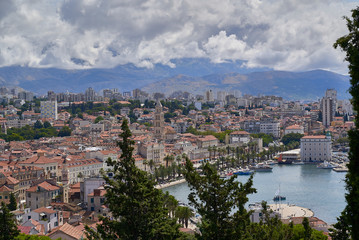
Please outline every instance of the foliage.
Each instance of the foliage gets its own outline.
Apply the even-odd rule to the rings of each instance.
[[[46,128],[44,126],[40,121],[39,124],[38,123],[36,127],[34,124],[34,127],[27,125],[21,128],[10,128],[7,130],[7,134],[0,134],[0,138],[4,139],[6,141],[20,141],[27,140],[38,139],[42,137],[49,137],[58,136],[58,132],[55,128],[51,126]],[[40,125],[41,123],[41,127],[40,129]]]
[[[70,136],[71,136],[71,132],[72,132],[71,128],[67,127],[69,126],[65,126],[63,127],[62,127],[58,134],[59,137]]]
[[[41,121],[37,120],[34,125],[35,130],[36,129],[39,129],[43,128],[43,123],[42,125]]]
[[[250,226],[249,214],[246,210],[244,205],[248,200],[247,195],[257,191],[252,187],[253,183],[252,181],[253,177],[251,176],[245,184],[240,183],[235,180],[237,176],[233,176],[228,179],[221,179],[214,168],[208,163],[203,166],[202,175],[201,175],[194,169],[193,165],[189,159],[187,159],[185,169],[186,167],[185,177],[190,187],[191,191],[188,197],[191,205],[194,206],[202,217],[199,227],[201,234],[196,235],[197,239],[240,239],[247,234],[247,227]]]
[[[17,209],[17,204],[15,195],[12,193],[10,195],[10,201],[7,207],[8,207],[10,211],[13,211]]]
[[[95,120],[94,122],[95,124],[105,119],[101,116],[98,116]]]
[[[103,176],[106,181],[106,202],[113,216],[114,220],[104,217],[101,218],[102,224],[98,226],[96,232],[87,227],[88,234],[88,239],[175,239],[180,237],[179,226],[174,218],[169,217],[165,204],[166,197],[161,190],[155,188],[155,182],[148,177],[147,173],[137,168],[132,154],[134,141],[130,140],[131,134],[128,125],[127,120],[124,120],[122,127],[123,133],[119,136],[123,139],[118,144],[122,151],[119,161],[108,159],[107,164],[113,167],[114,176],[112,180],[103,173]]]
[[[7,207],[5,203],[3,202],[1,202],[0,217],[0,240],[4,240],[13,239],[18,235],[19,235],[19,231],[15,222],[15,220],[14,216]]]
[[[20,234],[13,239],[18,240],[50,240],[52,239],[46,236],[31,235],[27,235],[22,233]]]
[[[269,134],[261,133],[257,133],[259,134],[251,134],[251,137],[258,138],[262,138],[263,142],[263,146],[267,147],[269,144],[269,143],[273,142],[273,136]]]
[[[350,140],[349,145],[350,149],[349,156],[348,172],[345,180],[347,193],[345,197],[346,199],[347,205],[343,211],[341,216],[338,221],[334,226],[337,230],[332,239],[343,239],[347,233],[347,230],[352,239],[359,239],[359,159],[359,116],[356,114],[355,121],[355,129],[350,130],[348,134]],[[340,47],[346,54],[346,59],[349,63],[349,70],[351,86],[349,91],[353,98],[352,98],[351,102],[353,106],[353,110],[357,112],[359,111],[359,48],[358,44],[359,34],[359,7],[352,10],[352,18],[348,17],[345,17],[346,22],[349,33],[337,39],[334,45],[335,48]]]
[[[300,139],[305,135],[298,133],[291,133],[284,135],[281,140],[281,143],[282,141],[284,145],[287,145],[294,142],[300,143]]]
[[[212,135],[216,137],[220,142],[224,142],[225,140],[225,136],[230,133],[234,131],[230,130],[226,130],[221,132],[207,131],[200,131],[196,129],[191,126],[189,127],[188,127],[186,131],[187,133],[191,133],[195,135]]]

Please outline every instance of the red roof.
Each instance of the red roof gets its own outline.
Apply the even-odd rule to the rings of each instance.
[[[33,212],[40,213],[45,213],[52,214],[57,212],[53,210],[48,208],[43,207],[33,210]]]
[[[324,135],[312,135],[308,136],[302,137],[302,139],[324,139],[327,137]]]
[[[65,223],[65,224],[59,227],[60,228],[56,228],[47,236],[50,236],[54,234],[59,231],[62,232],[67,235],[73,238],[77,239],[81,239],[83,237],[84,233],[84,231],[82,231],[80,227],[75,227],[67,223]]]
[[[35,192],[39,189],[37,188],[40,187],[47,191],[52,191],[59,190],[60,188],[49,183],[45,181],[41,183],[33,186],[26,190],[28,192]]]

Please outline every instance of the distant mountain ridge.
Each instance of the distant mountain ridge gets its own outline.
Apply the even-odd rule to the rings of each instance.
[[[248,69],[243,66],[244,61],[228,62],[216,64],[211,62],[207,59],[178,59],[171,61],[177,66],[173,68],[158,63],[152,68],[139,68],[132,64],[121,65],[110,69],[94,69],[70,70],[51,68],[34,68],[17,66],[5,67],[0,68],[0,86],[18,86],[24,89],[40,94],[45,94],[49,89],[58,92],[83,92],[88,87],[92,87],[97,91],[107,88],[117,88],[121,91],[128,91],[139,88],[149,92],[163,92],[167,94],[180,90],[199,94],[203,94],[208,89],[217,90],[238,90],[244,94],[253,94],[277,95],[289,99],[316,99],[322,96],[327,88],[337,88],[339,98],[349,98],[347,91],[349,87],[349,77],[327,71],[319,70],[304,72],[296,72],[274,71],[264,68]]]
[[[314,71],[300,72],[272,71],[255,72],[246,74],[235,73],[215,74],[199,77],[192,77],[179,75],[149,84],[141,89],[148,92],[155,92],[160,90],[168,94],[180,90],[203,95],[205,91],[210,89],[214,91],[225,90],[229,92],[235,90],[239,91],[243,94],[260,95],[272,95],[281,96],[286,99],[297,100],[316,100],[323,97],[326,89],[333,88],[337,90],[339,99],[347,99],[351,97],[347,90],[350,88],[349,77],[328,71],[322,70],[312,70]]]

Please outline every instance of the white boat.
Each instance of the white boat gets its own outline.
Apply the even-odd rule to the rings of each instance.
[[[295,165],[304,165],[304,162],[302,161],[293,161],[292,164]]]
[[[271,172],[273,168],[268,165],[261,163],[257,163],[259,164],[254,165],[256,166],[250,167],[250,169],[255,171],[258,172]]]
[[[324,161],[324,162],[317,165],[317,168],[326,169],[332,169],[337,166],[335,165],[334,165],[327,161]]]
[[[264,162],[266,163],[264,164],[271,165],[277,164],[277,161],[271,160],[268,160]]]

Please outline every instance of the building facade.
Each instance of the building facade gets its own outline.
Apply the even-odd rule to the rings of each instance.
[[[41,107],[40,105],[41,113],[41,118],[51,118],[55,120],[57,120],[57,113],[58,115],[57,106],[57,101],[41,101]]]
[[[332,158],[332,145],[331,138],[328,134],[327,136],[323,135],[317,135],[313,136],[306,136],[302,138],[301,139],[301,160],[304,162],[315,162],[330,161]]]

